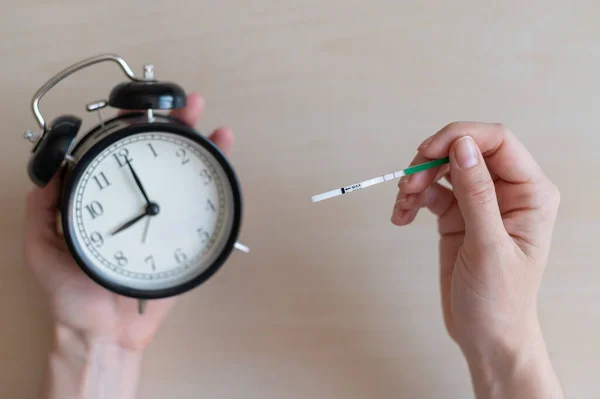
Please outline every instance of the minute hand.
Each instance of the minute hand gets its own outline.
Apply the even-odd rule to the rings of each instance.
[[[129,160],[127,160],[127,164],[133,176],[136,183],[136,184],[144,197],[148,205],[152,204],[151,203],[145,190],[138,176],[132,166]]]

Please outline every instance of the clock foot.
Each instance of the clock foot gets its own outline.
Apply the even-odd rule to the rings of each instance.
[[[239,242],[237,242],[234,244],[234,248],[238,250],[243,252],[248,253],[250,252],[250,248],[247,246]]]
[[[138,312],[139,314],[143,314],[146,308],[147,304],[147,300],[139,300],[138,303]]]

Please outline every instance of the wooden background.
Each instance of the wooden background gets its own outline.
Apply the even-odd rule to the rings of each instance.
[[[198,128],[205,133],[222,123],[232,127],[237,137],[232,159],[244,186],[246,208],[242,240],[254,250],[249,256],[237,252],[213,281],[184,296],[147,350],[143,366],[139,398],[467,398],[473,396],[463,357],[444,331],[439,303],[435,219],[423,212],[410,228],[396,229],[389,221],[396,192],[395,182],[313,205],[311,195],[407,166],[419,142],[452,120],[504,121],[523,141],[562,191],[562,201],[553,247],[540,298],[540,313],[551,356],[569,398],[591,398],[600,396],[597,372],[600,367],[600,272],[596,253],[600,221],[597,177],[600,110],[599,82],[600,56],[597,2],[545,2],[417,1],[295,0],[134,2],[110,0],[95,2],[25,0],[5,6],[0,16],[0,110],[2,125],[0,144],[0,268],[0,397],[5,398],[35,398],[45,365],[50,323],[39,287],[25,266],[21,250],[25,196],[31,186],[25,168],[31,146],[21,138],[23,130],[37,126],[29,107],[32,95],[43,82],[66,66],[97,53],[117,52],[140,72],[144,62],[154,63],[158,76],[204,94],[208,108]],[[84,104],[104,97],[123,76],[111,63],[88,69],[62,83],[42,101],[47,119],[65,113],[85,114]],[[96,119],[85,115],[88,129]]]

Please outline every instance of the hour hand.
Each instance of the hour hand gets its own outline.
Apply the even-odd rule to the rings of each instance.
[[[159,206],[154,203],[150,203],[146,208],[143,213],[128,221],[111,233],[112,236],[122,231],[131,226],[146,216],[156,216],[159,212]]]
[[[111,235],[114,235],[126,229],[134,224],[146,216],[147,216],[147,212],[145,212],[128,221],[112,232]]]

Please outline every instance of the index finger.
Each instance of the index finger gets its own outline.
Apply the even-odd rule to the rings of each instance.
[[[178,118],[186,124],[192,127],[194,126],[199,122],[201,115],[204,110],[205,105],[203,97],[197,93],[192,93],[187,96],[187,104],[185,108],[172,110],[169,114],[173,117]]]
[[[428,158],[434,159],[448,156],[452,143],[457,139],[463,136],[471,136],[479,147],[491,172],[503,180],[512,183],[525,183],[537,180],[543,175],[541,168],[536,162],[531,154],[512,132],[502,124],[474,122],[456,122],[448,125],[423,142],[419,148],[419,153]]]

